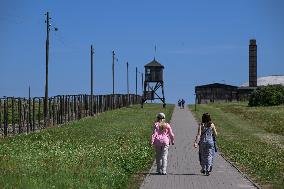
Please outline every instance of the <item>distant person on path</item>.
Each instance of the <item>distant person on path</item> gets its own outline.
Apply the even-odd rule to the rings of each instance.
[[[181,108],[181,100],[179,98],[178,103],[179,108]]]
[[[158,174],[165,175],[168,173],[166,171],[167,167],[167,163],[168,149],[170,144],[174,145],[174,134],[170,125],[170,124],[165,121],[165,114],[160,112],[157,116],[157,120],[154,124],[153,126],[153,130],[151,140],[151,144],[154,145],[156,153],[156,157],[157,171]]]
[[[211,117],[208,113],[204,113],[202,116],[202,123],[199,125],[198,130],[194,144],[194,146],[196,149],[198,144],[199,146],[199,157],[201,168],[201,173],[206,174],[204,175],[209,176],[211,171],[212,171],[213,158],[215,154],[215,149],[213,137],[217,137],[217,132],[215,126],[211,121]],[[196,142],[199,140],[199,143]]]
[[[185,100],[183,99],[182,98],[181,103],[182,109],[184,109]]]

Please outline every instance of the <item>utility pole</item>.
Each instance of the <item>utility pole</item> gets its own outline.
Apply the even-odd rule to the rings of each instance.
[[[114,65],[115,57],[115,53],[116,52],[112,51],[112,76],[113,90],[112,91],[114,97]]]
[[[128,101],[128,105],[130,100],[129,91],[129,75],[128,74],[129,64],[130,63],[126,62],[127,68],[127,87]]]
[[[143,76],[143,72],[141,73],[142,81],[142,87],[141,85],[142,89],[142,97],[143,95],[143,83],[144,83],[143,79],[144,81]]]
[[[136,84],[135,93],[137,96],[137,74],[138,70],[136,66]]]
[[[143,79],[143,71],[141,74],[141,93],[142,99],[141,104],[141,108],[143,108],[143,101],[144,97],[143,86],[143,82],[144,84]]]
[[[46,71],[45,86],[45,90],[44,107],[44,125],[46,128],[49,124],[48,117],[49,116],[48,113],[48,66],[49,56],[48,58],[49,54],[49,38],[50,26],[51,26],[49,22],[50,21],[49,12],[47,12],[46,15],[46,28],[47,32],[46,41]]]
[[[197,94],[195,92],[194,96],[195,94],[195,112],[196,110],[196,104],[197,98]]]
[[[49,41],[50,25],[51,27],[49,13],[48,11],[46,14],[46,22],[45,20],[46,26],[46,34],[47,32],[46,41],[46,71],[45,86],[45,90],[44,107],[44,125],[45,127],[49,126],[49,119],[48,102],[48,72],[49,54]],[[55,31],[59,30],[57,29],[59,28],[54,28]]]
[[[92,116],[93,114],[93,53],[94,55],[93,45],[91,45],[91,103],[90,110]]]

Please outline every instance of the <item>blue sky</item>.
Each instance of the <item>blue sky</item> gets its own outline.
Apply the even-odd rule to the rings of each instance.
[[[129,0],[117,0],[63,1],[0,0],[0,7],[0,96],[27,96],[29,84],[31,88],[32,96],[44,96],[45,68],[45,44],[46,30],[44,21],[46,11],[50,12],[52,26],[60,28],[57,32],[51,31],[50,38],[49,95],[90,93],[90,45],[93,44],[95,49],[94,60],[94,94],[112,94],[112,77],[111,73],[112,49],[117,53],[116,73],[115,93],[126,93],[126,60],[130,66],[130,91],[135,94],[135,67],[144,72],[144,65],[150,62],[155,57],[164,67],[165,95],[167,103],[175,103],[179,98],[183,98],[188,102],[193,102],[194,94],[194,86],[216,82],[239,86],[248,80],[248,46],[250,38],[256,38],[258,46],[258,76],[279,75],[284,75],[284,0],[239,0],[235,1],[223,0],[216,1],[208,0],[179,0],[175,1],[165,0],[145,0],[141,1]],[[139,75],[138,91],[141,95],[141,79]],[[157,53],[153,51],[157,44]]]

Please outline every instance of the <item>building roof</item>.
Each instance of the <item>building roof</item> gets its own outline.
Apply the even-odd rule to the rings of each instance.
[[[284,86],[284,75],[274,75],[270,76],[262,77],[257,78],[257,86],[264,86],[271,85],[275,85],[279,84]],[[249,82],[248,82],[241,84],[241,87],[247,87],[249,86]]]
[[[164,68],[164,66],[157,61],[156,61],[154,57],[154,60],[153,60],[149,63],[144,66],[145,67],[160,67]]]
[[[215,88],[219,87],[223,87],[224,89],[224,87],[228,88],[226,87],[231,88],[237,88],[235,89],[239,88],[236,86],[230,85],[219,83],[211,83],[213,84],[208,84],[204,85],[196,86],[196,88],[206,88],[215,87]]]
[[[253,90],[258,88],[256,87],[242,86],[237,88],[239,89],[237,90]]]

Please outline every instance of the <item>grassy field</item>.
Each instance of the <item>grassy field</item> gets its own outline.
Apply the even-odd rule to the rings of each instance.
[[[153,159],[153,150],[149,144],[151,132],[151,126],[157,113],[162,111],[166,113],[167,119],[170,119],[173,110],[173,106],[169,105],[164,110],[160,104],[146,104],[143,109],[137,106],[106,112],[96,117],[83,119],[58,128],[50,128],[38,133],[34,133],[27,135],[20,135],[12,138],[0,139],[0,184],[1,188],[98,188],[102,189],[107,188],[138,188],[141,178],[152,163]]]
[[[221,152],[228,158],[238,167],[255,181],[259,183],[264,188],[284,188],[284,117],[284,106],[264,107],[249,107],[244,103],[227,103],[225,104],[219,104],[197,105],[197,112],[194,111],[194,106],[190,106],[191,111],[196,114],[198,120],[200,120],[202,113],[206,112],[210,113],[215,124],[218,130],[219,135],[217,139],[217,143]]]

